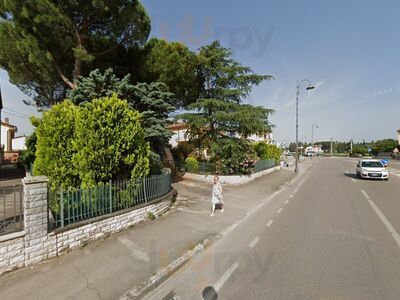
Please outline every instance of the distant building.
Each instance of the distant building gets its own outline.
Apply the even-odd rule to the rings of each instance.
[[[187,137],[187,125],[182,121],[178,121],[168,126],[167,129],[168,129],[173,132],[173,134],[169,141],[169,143],[172,147],[176,147],[180,142],[185,142],[189,140]],[[258,135],[254,134],[248,137],[247,139],[254,142],[265,142],[269,144],[273,144],[273,135],[272,133],[268,133],[266,134]],[[240,138],[240,134],[232,134],[232,137]]]
[[[3,155],[2,156],[2,161],[15,162],[18,160],[19,155],[21,151],[26,149],[26,145],[25,145],[27,137],[23,135],[21,136],[16,136],[17,131],[17,127],[14,125],[10,125],[9,118],[5,118],[4,121],[0,121],[0,132],[1,130],[0,139],[0,143]]]
[[[305,155],[310,156],[321,155],[323,153],[322,146],[323,145],[312,145],[314,146],[309,146],[305,148],[304,153]]]
[[[187,129],[187,125],[184,123],[180,121],[178,121],[168,126],[167,129],[173,132],[173,134],[170,139],[169,142],[169,143],[173,148],[177,147],[180,142],[184,142],[189,140],[188,139],[186,136]]]
[[[27,136],[23,135],[15,137],[12,140],[12,150],[15,151],[20,151],[25,150],[27,149],[26,144],[26,142]]]
[[[258,135],[254,134],[248,137],[248,140],[256,142],[264,142],[268,144],[272,144],[273,142],[273,135],[272,133],[268,133],[266,134]]]
[[[8,152],[12,151],[12,141],[15,136],[15,134],[17,131],[17,127],[13,125],[9,124],[9,118],[5,118],[5,120],[1,122],[1,146],[4,150],[4,152]]]

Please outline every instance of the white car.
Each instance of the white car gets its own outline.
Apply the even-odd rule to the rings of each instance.
[[[374,159],[363,159],[358,161],[358,163],[356,167],[356,171],[357,177],[362,178],[368,178],[375,179],[388,180],[389,178],[389,173],[383,164],[382,161]]]

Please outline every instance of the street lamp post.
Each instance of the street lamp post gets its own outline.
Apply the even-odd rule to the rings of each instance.
[[[313,146],[313,138],[314,134],[313,136],[314,128],[319,128],[318,124],[317,123],[313,123],[312,125],[311,136],[311,146]]]
[[[314,89],[314,87],[311,83],[311,81],[307,79],[304,79],[300,81],[297,81],[296,92],[296,149],[295,164],[295,168],[294,172],[298,172],[298,162],[299,158],[298,145],[298,100],[300,92],[300,85],[305,82],[308,83],[306,90],[310,90]]]

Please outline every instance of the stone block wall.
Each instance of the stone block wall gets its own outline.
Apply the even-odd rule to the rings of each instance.
[[[81,246],[90,241],[96,240],[117,232],[146,220],[149,212],[154,214],[156,216],[161,215],[169,209],[172,203],[171,201],[172,195],[169,193],[156,203],[144,207],[120,214],[115,215],[100,221],[93,222],[80,226],[70,229],[68,227],[64,229],[59,229],[55,234],[55,241],[56,255],[62,254],[64,252]]]
[[[146,220],[149,212],[157,216],[162,214],[169,209],[172,203],[173,192],[172,191],[159,199],[154,200],[146,206],[114,213],[110,215],[103,216],[99,218],[68,226],[48,233],[48,209],[47,200],[48,194],[47,187],[48,183],[46,177],[27,177],[23,179],[24,191],[24,231],[17,232],[9,235],[0,236],[0,274],[20,268],[28,266],[59,255],[69,250],[79,247],[87,242],[102,238],[110,234],[117,232]]]
[[[8,240],[3,240],[5,239],[0,240],[0,274],[9,271],[20,268],[25,266],[25,258],[24,239],[25,231],[17,234],[10,234]]]

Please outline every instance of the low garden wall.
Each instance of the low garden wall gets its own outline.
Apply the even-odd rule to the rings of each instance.
[[[145,204],[129,209],[102,216],[94,219],[72,224],[49,233],[48,230],[48,200],[47,179],[44,177],[27,177],[23,179],[24,191],[24,230],[6,235],[0,236],[0,274],[20,268],[28,266],[59,255],[67,251],[81,246],[92,240],[96,240],[139,223],[147,219],[149,212],[156,216],[160,215],[169,209],[172,203],[173,190],[161,197],[153,200]]]
[[[223,184],[238,185],[247,183],[255,179],[271,173],[275,171],[281,170],[281,166],[276,166],[260,172],[254,173],[250,175],[231,175],[227,176],[219,175],[220,182]],[[191,173],[187,173],[182,177],[185,179],[190,179],[195,180],[212,183],[215,175],[202,175]]]

